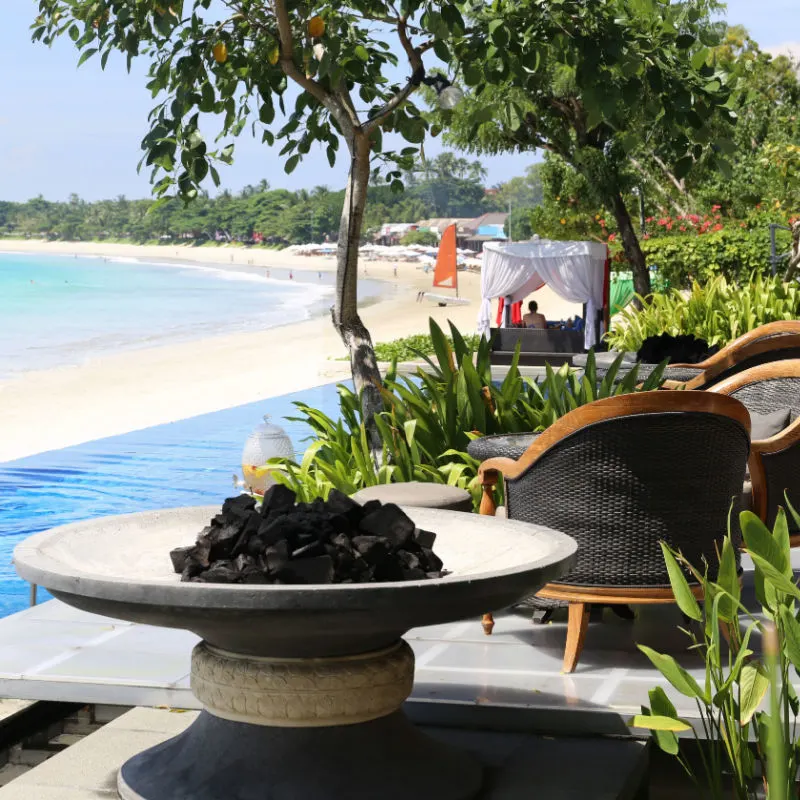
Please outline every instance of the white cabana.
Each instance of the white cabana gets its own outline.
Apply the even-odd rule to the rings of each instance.
[[[569,302],[586,303],[585,348],[589,348],[597,344],[597,321],[604,308],[607,288],[607,246],[599,242],[534,240],[511,244],[492,242],[484,244],[481,280],[482,299],[478,320],[478,334],[488,337],[491,326],[491,299],[504,298],[506,303],[517,303],[546,284],[560,296]]]

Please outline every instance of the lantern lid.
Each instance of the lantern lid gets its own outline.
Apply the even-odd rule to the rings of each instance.
[[[260,437],[275,438],[285,438],[287,435],[285,430],[281,427],[270,422],[270,415],[266,413],[263,417],[264,422],[255,427],[254,433],[259,435]]]

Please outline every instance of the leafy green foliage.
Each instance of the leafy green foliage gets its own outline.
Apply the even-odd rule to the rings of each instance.
[[[637,351],[647,337],[667,333],[673,335],[692,334],[707,341],[711,345],[723,345],[768,322],[800,318],[800,287],[796,284],[783,284],[779,276],[775,278],[754,274],[748,282],[741,285],[729,282],[723,277],[717,277],[702,285],[695,281],[688,295],[673,287],[668,293],[651,295],[640,311],[630,306],[621,311],[606,338],[613,349],[621,351]]]
[[[435,354],[434,344],[430,334],[419,334],[383,343],[378,342],[375,346],[376,357],[381,361],[388,362],[398,362],[418,360],[422,356],[430,356]],[[473,351],[477,349],[479,342],[479,335],[466,335],[464,339],[468,347]],[[453,344],[452,338],[448,338],[448,343],[452,348]]]
[[[122,53],[129,66],[138,57],[150,62],[147,88],[159,101],[150,114],[150,128],[143,140],[143,167],[152,168],[155,194],[162,196],[175,188],[184,199],[195,199],[207,177],[219,186],[216,164],[232,162],[235,138],[247,128],[267,144],[283,141],[284,170],[291,173],[314,145],[323,145],[329,164],[334,165],[342,136],[351,144],[357,137],[368,137],[370,151],[388,165],[387,181],[402,188],[402,170],[410,169],[429,126],[409,98],[418,85],[424,52],[465,27],[456,3],[405,0],[402,16],[385,0],[360,0],[344,6],[330,1],[317,5],[313,13],[303,4],[276,0],[270,3],[254,0],[211,2],[207,0],[179,0],[171,5],[155,0],[40,0],[32,38],[48,45],[67,33],[81,53],[78,64],[97,56],[104,68],[112,53]],[[385,74],[399,63],[387,39],[391,37],[400,45],[414,76],[399,86]],[[397,132],[408,145],[398,150],[383,147],[383,130]],[[213,143],[203,135],[208,114],[216,116],[221,133]],[[320,17],[323,32],[309,30],[311,16]],[[290,81],[298,91],[286,93]],[[368,109],[362,119],[355,108]]]
[[[439,244],[439,237],[431,231],[416,230],[408,233],[402,238],[400,244],[405,246],[412,245],[420,245],[434,247]]]
[[[314,439],[300,464],[280,460],[274,461],[278,479],[295,489],[304,499],[326,494],[333,486],[349,494],[364,486],[411,480],[446,483],[470,490],[477,505],[480,495],[477,472],[478,463],[465,452],[470,441],[480,435],[543,430],[572,409],[598,399],[660,386],[664,366],[655,370],[639,388],[636,367],[619,382],[615,379],[621,363],[621,356],[601,382],[597,380],[594,357],[591,352],[583,378],[566,366],[548,372],[540,383],[520,375],[516,356],[505,378],[499,385],[492,384],[489,358],[490,344],[486,339],[468,340],[451,324],[449,339],[432,319],[429,340],[432,355],[420,353],[427,365],[413,376],[397,376],[394,364],[386,376],[382,390],[383,411],[375,417],[382,444],[380,467],[372,462],[358,399],[348,387],[339,386],[341,420],[335,421],[305,404],[296,404],[302,416],[296,418],[312,426]]]
[[[549,4],[539,0],[514,0],[473,6],[468,34],[452,43],[453,60],[462,70],[464,82],[472,91],[458,110],[442,114],[452,142],[478,152],[543,149],[556,155],[575,170],[614,213],[621,231],[626,255],[636,273],[639,290],[648,285],[648,275],[625,202],[625,193],[635,185],[630,160],[644,147],[683,179],[698,162],[729,172],[727,141],[719,129],[730,127],[736,117],[728,107],[733,86],[729,72],[709,62],[709,49],[721,40],[709,14],[717,4],[704,0],[676,3],[617,0],[601,3],[567,0]]]
[[[790,566],[790,541],[785,513],[780,510],[772,532],[750,512],[741,513],[739,521],[748,551],[755,564],[755,582],[763,613],[759,618],[742,605],[732,537],[724,539],[718,570],[691,564],[680,554],[662,546],[673,592],[682,611],[699,624],[687,632],[693,650],[702,656],[705,668],[704,689],[670,656],[640,645],[640,649],[676,691],[696,702],[706,737],[698,742],[701,766],[695,770],[682,756],[676,734],[689,728],[660,686],[649,693],[650,703],[632,721],[633,726],[650,730],[657,747],[676,758],[711,800],[749,800],[756,773],[767,776],[768,798],[797,797],[795,778],[798,766],[797,726],[800,707],[790,672],[800,669],[800,623],[797,619],[797,603],[800,593]],[[702,588],[704,599],[702,611],[692,595],[686,575]],[[763,655],[757,658],[750,644],[754,632],[764,640]],[[726,656],[720,646],[723,626],[729,643]],[[733,782],[730,789],[723,784],[723,773]],[[756,759],[750,747],[750,739],[756,742]],[[762,708],[769,693],[769,711]],[[800,519],[789,504],[798,524]]]

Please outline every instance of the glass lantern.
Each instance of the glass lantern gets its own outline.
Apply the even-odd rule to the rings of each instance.
[[[270,416],[265,414],[263,423],[258,425],[247,438],[242,454],[242,468],[245,487],[247,491],[261,495],[271,486],[275,483],[269,470],[261,469],[269,459],[277,457],[294,458],[294,451],[292,443],[284,429],[269,422]]]

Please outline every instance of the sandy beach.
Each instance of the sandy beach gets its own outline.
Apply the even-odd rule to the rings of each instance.
[[[348,363],[336,360],[347,353],[326,315],[309,320],[253,333],[239,333],[107,355],[76,366],[28,372],[0,383],[0,462],[298,391],[350,376]],[[466,306],[439,307],[415,302],[419,290],[431,290],[431,277],[412,263],[361,262],[360,275],[387,283],[382,299],[362,309],[362,316],[376,343],[427,331],[430,316],[444,326],[450,319],[464,332],[474,331],[480,299],[480,274],[459,272],[460,295],[472,301]],[[327,271],[336,269],[334,258],[285,255],[278,251],[217,247],[142,246],[98,243],[54,243],[0,240],[0,252],[25,252],[134,258],[155,262],[188,261],[243,271],[283,268],[298,270]],[[551,319],[576,314],[576,309],[545,288],[535,294],[541,308]]]

